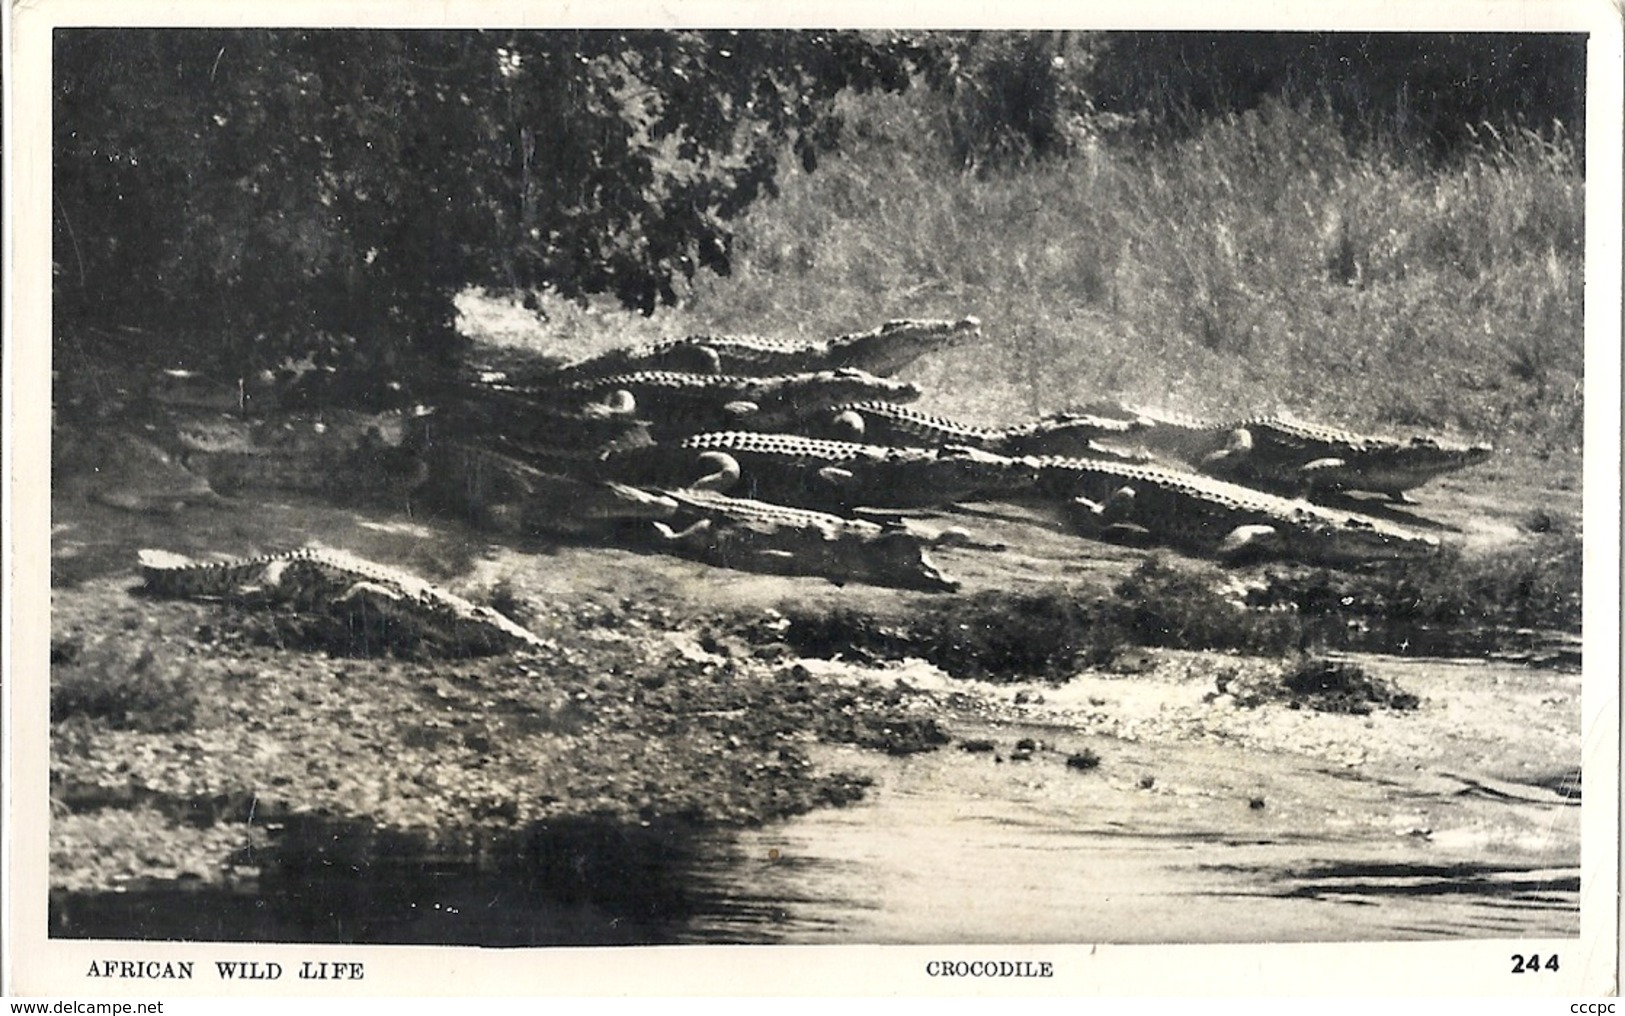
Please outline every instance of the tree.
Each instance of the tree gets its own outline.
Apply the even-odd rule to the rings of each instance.
[[[325,334],[346,336],[373,361],[391,363],[401,353],[452,349],[453,296],[468,285],[550,292],[569,299],[604,293],[646,313],[678,300],[680,288],[702,269],[728,274],[732,239],[728,223],[774,187],[787,148],[809,172],[839,136],[834,100],[842,91],[904,90],[916,73],[941,74],[942,56],[934,43],[892,33],[688,31],[62,30],[56,34],[54,134],[56,309],[59,321],[155,325],[216,337],[221,353],[249,363],[277,359]]]

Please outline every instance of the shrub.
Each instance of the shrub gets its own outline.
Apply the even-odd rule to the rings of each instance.
[[[834,144],[833,98],[844,90],[903,89],[933,52],[905,38],[844,32],[370,31],[68,29],[55,34],[56,313],[67,324],[156,324],[206,333],[233,365],[276,363],[321,329],[358,338],[358,366],[399,372],[405,353],[443,350],[454,338],[454,296],[469,285],[545,290],[570,299],[605,293],[642,312],[677,301],[677,290],[703,268],[726,274],[731,264],[729,221],[773,189],[784,146],[809,171]]]

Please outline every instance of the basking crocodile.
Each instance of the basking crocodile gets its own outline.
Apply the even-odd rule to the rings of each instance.
[[[1121,407],[1152,424],[1134,438],[1155,453],[1177,458],[1210,475],[1287,494],[1306,495],[1327,491],[1357,491],[1382,493],[1395,502],[1414,503],[1406,492],[1441,475],[1481,463],[1493,454],[1493,446],[1448,441],[1429,436],[1393,437],[1367,435],[1302,421],[1286,415],[1266,416],[1221,423],[1208,423]]]
[[[603,476],[636,485],[695,486],[781,503],[817,507],[935,507],[977,497],[1013,494],[1033,487],[1037,470],[1022,461],[956,445],[937,449],[891,447],[789,435],[731,431],[699,434],[674,443],[607,454],[602,463]]]
[[[352,444],[348,437],[336,438],[328,445],[297,443],[282,445],[273,442],[240,450],[192,451],[185,456],[186,467],[207,478],[216,489],[233,493],[248,489],[297,491],[354,497],[370,497],[411,494],[428,477],[427,465],[417,450],[388,442],[373,429]]]
[[[601,401],[575,409],[560,408],[552,398],[534,397],[498,388],[472,388],[440,403],[433,417],[422,421],[414,437],[419,440],[476,438],[497,433],[514,440],[563,449],[589,449],[648,433],[648,424],[637,417],[631,393],[610,393]]]
[[[798,420],[839,403],[867,399],[881,399],[905,402],[919,398],[920,390],[912,384],[886,379],[859,370],[844,369],[760,377],[651,371],[609,376],[568,384],[550,394],[556,405],[581,411],[613,399],[629,396],[638,418],[649,422],[657,440],[710,430],[744,427],[766,430],[793,425]],[[550,398],[546,391],[536,391],[535,397]]]
[[[476,604],[411,575],[334,550],[309,548],[289,552],[220,562],[199,562],[173,553],[147,549],[139,554],[144,593],[152,596],[233,601],[321,615],[341,621],[349,631],[376,629],[382,637],[444,652],[487,653],[548,647],[543,639],[493,609]]]
[[[227,506],[232,503],[213,488],[206,477],[198,474],[153,442],[128,434],[95,432],[77,427],[64,427],[54,431],[52,446],[53,493],[81,492],[100,504],[132,512],[176,513],[191,505]]]
[[[725,567],[774,573],[818,575],[839,583],[849,581],[930,591],[954,591],[959,584],[945,577],[926,552],[927,545],[950,542],[949,535],[929,538],[903,527],[723,495],[702,489],[663,489],[659,495],[676,503],[677,513],[670,523],[654,522],[654,528],[670,548]]]
[[[599,534],[614,520],[667,518],[677,510],[674,501],[621,484],[577,478],[543,470],[495,450],[460,442],[438,442],[426,451],[431,476],[421,494],[432,506],[457,513],[482,526],[513,533],[542,532],[569,535]]]
[[[369,412],[330,408],[308,412],[279,412],[252,419],[229,413],[170,413],[172,441],[187,469],[207,479],[213,488],[230,495],[247,490],[284,490],[340,496],[350,499],[409,494],[426,477],[426,468],[414,449],[406,446],[408,431],[418,418],[432,413],[426,407]]]
[[[1262,492],[1253,488],[1181,470],[1080,458],[1039,457],[1029,460],[1039,472],[1038,489],[1046,495],[1063,500],[1075,525],[1087,535],[1158,542],[1227,559],[1256,555],[1284,557],[1314,563],[1344,564],[1378,560],[1414,559],[1435,553],[1440,545],[1434,537],[1375,518]]]
[[[1101,456],[1126,461],[1147,461],[1147,456],[1109,448],[1094,441],[1099,436],[1129,434],[1145,426],[1138,421],[1100,417],[1077,413],[1056,414],[1016,426],[997,428],[969,424],[888,402],[868,401],[837,406],[823,434],[833,438],[877,444],[928,447],[965,446],[1010,456],[1041,454]]]
[[[893,320],[870,331],[820,341],[804,342],[745,335],[693,336],[638,346],[618,348],[566,366],[558,372],[558,379],[574,381],[617,374],[654,370],[759,376],[800,373],[852,368],[887,377],[928,352],[955,346],[979,336],[980,322],[972,316],[957,321],[935,320]]]
[[[631,414],[629,396],[623,404],[594,412],[558,410],[546,402],[503,391],[495,390],[453,400],[419,423],[408,443],[432,461],[431,472],[455,477],[460,471],[458,456],[470,448],[485,448],[547,473],[576,474],[597,460],[605,449],[645,446],[654,443],[648,423]],[[440,447],[449,445],[456,450],[447,452]]]

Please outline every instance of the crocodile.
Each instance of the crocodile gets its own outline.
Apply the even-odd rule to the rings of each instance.
[[[406,446],[407,434],[417,418],[433,413],[422,406],[406,410],[367,412],[331,408],[315,412],[281,412],[252,419],[229,413],[169,413],[173,432],[168,437],[184,466],[223,493],[234,494],[244,490],[283,490],[344,496],[350,498],[410,493],[426,477],[425,466],[415,450]]]
[[[960,584],[946,577],[928,555],[927,546],[952,543],[953,534],[925,537],[899,522],[886,524],[725,495],[702,489],[661,489],[657,494],[676,503],[677,513],[670,523],[658,520],[652,524],[665,546],[708,562],[743,570],[818,575],[838,583],[857,581],[871,584],[938,592],[956,591]]]
[[[428,467],[421,456],[412,451],[380,445],[368,445],[350,452],[308,453],[261,451],[187,456],[187,466],[207,478],[213,487],[234,497],[253,490],[273,490],[326,495],[349,500],[384,501],[410,496],[428,477]]]
[[[1102,446],[1094,439],[1104,435],[1124,435],[1142,428],[1140,421],[1108,418],[1079,413],[1055,414],[1023,424],[999,428],[973,425],[888,402],[868,401],[836,406],[822,436],[878,444],[930,447],[961,445],[1010,456],[1041,454],[1101,456],[1126,461],[1149,461],[1146,455]]]
[[[288,552],[205,563],[166,551],[145,549],[138,552],[144,594],[156,597],[216,600],[283,609],[336,619],[350,632],[378,629],[385,638],[446,653],[483,654],[550,647],[545,640],[490,607],[478,605],[409,574],[335,550],[309,547]]]
[[[729,431],[698,434],[671,444],[609,453],[602,461],[603,476],[627,483],[692,486],[804,507],[928,507],[999,494],[1013,494],[1033,487],[1038,472],[1020,461],[960,445],[934,449],[883,446],[791,435]]]
[[[1409,560],[1431,555],[1440,548],[1436,537],[1364,515],[1276,495],[1184,470],[1083,458],[1034,457],[1029,460],[1039,473],[1038,492],[1063,502],[1074,525],[1086,535],[1162,543],[1231,560],[1257,556],[1283,557],[1312,563],[1347,564],[1379,560]]]
[[[1407,492],[1439,476],[1482,463],[1494,453],[1491,444],[1455,442],[1421,434],[1407,437],[1372,436],[1303,421],[1282,413],[1214,424],[1136,408],[1120,407],[1152,425],[1135,436],[1150,451],[1182,461],[1210,475],[1284,494],[1312,496],[1325,492],[1358,491],[1380,493],[1397,503],[1416,503]]]
[[[53,493],[81,492],[96,503],[126,511],[174,514],[190,506],[230,507],[234,502],[217,492],[208,480],[156,444],[136,435],[96,433],[76,427],[65,427],[53,432],[52,453]]]
[[[926,353],[959,345],[980,335],[980,321],[972,316],[957,320],[893,320],[869,331],[820,341],[806,342],[747,335],[697,335],[637,346],[619,348],[563,366],[556,377],[572,381],[625,373],[654,370],[715,374],[776,375],[853,368],[888,377]]]
[[[796,421],[833,405],[862,399],[883,399],[907,403],[919,397],[920,389],[913,384],[881,378],[857,369],[845,369],[759,377],[654,371],[615,375],[572,383],[550,392],[539,390],[532,395],[581,412],[611,399],[629,397],[638,418],[649,421],[656,440],[662,440],[709,430],[741,428],[767,430],[794,425]]]
[[[543,470],[502,452],[461,442],[438,442],[426,452],[431,474],[422,496],[435,508],[452,511],[482,526],[510,533],[543,532],[574,536],[600,533],[616,520],[666,518],[678,508],[672,500],[617,483],[583,479]]]
[[[436,414],[421,421],[409,440],[422,448],[444,441],[485,442],[496,436],[514,444],[544,450],[549,458],[590,458],[603,446],[653,443],[648,423],[636,417],[629,392],[619,399],[613,392],[607,401],[577,410],[560,409],[548,400],[533,398],[509,391],[494,389],[466,392],[440,405]]]

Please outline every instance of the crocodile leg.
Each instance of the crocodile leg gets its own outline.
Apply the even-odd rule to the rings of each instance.
[[[1202,457],[1202,464],[1232,471],[1253,451],[1254,441],[1250,430],[1241,426],[1228,433],[1225,446]]]
[[[633,393],[625,389],[617,389],[609,394],[602,402],[588,404],[584,409],[584,414],[597,419],[624,416],[630,416],[636,412],[637,402]]]
[[[334,602],[340,604],[348,604],[352,602],[367,599],[375,601],[380,599],[395,602],[399,602],[402,598],[399,593],[380,584],[372,582],[357,582],[335,598]]]
[[[1131,486],[1124,486],[1111,493],[1103,504],[1099,504],[1098,511],[1103,521],[1110,522],[1120,521],[1132,513],[1137,493]]]
[[[720,375],[725,373],[718,350],[710,345],[698,344],[693,346],[683,347],[682,359],[668,365],[668,369],[682,370],[694,373]]]
[[[1087,512],[1097,517],[1103,514],[1104,509],[1104,505],[1100,503],[1083,496],[1079,496],[1072,499],[1073,504],[1078,506]]]
[[[1152,532],[1143,526],[1127,521],[1123,518],[1133,504],[1134,493],[1131,488],[1125,487],[1114,492],[1104,504],[1081,496],[1073,498],[1072,502],[1079,510],[1074,516],[1074,521],[1083,523],[1088,532],[1096,538],[1113,543],[1142,546],[1152,542]]]
[[[837,433],[839,439],[855,442],[861,442],[865,434],[866,424],[861,414],[852,410],[847,410],[836,415],[832,421],[832,427]]]
[[[1216,555],[1227,561],[1233,561],[1239,558],[1260,552],[1278,541],[1280,534],[1276,528],[1268,525],[1255,524],[1239,526],[1234,529],[1222,539],[1215,549]]]
[[[699,463],[703,466],[712,466],[714,471],[700,478],[690,485],[698,489],[725,492],[737,484],[741,476],[741,468],[736,458],[726,453],[718,451],[706,451],[699,456]]]
[[[713,523],[708,519],[701,519],[680,531],[675,531],[667,524],[658,520],[652,522],[653,527],[666,540],[670,542],[681,542],[710,531]]]
[[[981,540],[968,530],[959,526],[948,526],[934,533],[923,534],[932,546],[938,547],[1001,552],[1008,549],[1008,545],[1002,542]]]
[[[1336,480],[1337,471],[1347,469],[1347,460],[1335,457],[1324,457],[1307,462],[1298,468],[1297,477],[1301,482],[1296,487],[1297,496],[1309,498],[1318,490],[1328,489],[1337,490],[1341,486]]]
[[[1136,506],[1137,493],[1132,486],[1124,486],[1114,491],[1099,505],[1098,514],[1102,526],[1099,536],[1111,542],[1136,546],[1143,546],[1154,542],[1149,528],[1129,520]]]

